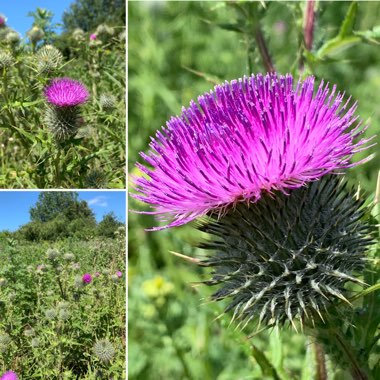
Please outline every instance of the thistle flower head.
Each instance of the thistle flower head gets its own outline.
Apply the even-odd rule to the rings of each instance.
[[[99,98],[99,102],[102,109],[105,110],[111,110],[115,108],[117,99],[116,98],[114,95],[110,94],[101,94]]]
[[[54,249],[48,248],[50,249],[47,249],[46,255],[49,260],[53,261],[57,260],[60,255],[59,251],[58,250],[53,248]]]
[[[0,27],[1,27],[5,26],[7,19],[3,14],[0,14]]]
[[[13,56],[9,53],[5,51],[0,51],[0,70],[12,66],[14,62],[14,60]]]
[[[64,259],[64,260],[70,262],[75,260],[75,255],[72,253],[67,253],[63,255]]]
[[[0,380],[18,380],[18,377],[16,373],[12,371],[8,371],[6,372],[1,376]]]
[[[88,173],[84,179],[84,187],[87,188],[93,188],[97,189],[106,188],[108,184],[108,180],[106,175],[102,169],[98,168],[92,168]]]
[[[202,244],[202,248],[216,250],[199,264],[213,268],[213,277],[204,283],[211,286],[220,285],[219,289],[211,296],[215,300],[229,299],[230,303],[225,311],[233,310],[233,319],[248,323],[251,319],[266,325],[292,323],[298,319],[301,323],[307,320],[313,322],[317,318],[323,319],[322,315],[328,306],[339,301],[347,302],[347,292],[344,287],[348,281],[362,283],[354,276],[363,270],[365,263],[364,253],[373,240],[374,227],[361,219],[367,210],[362,206],[364,202],[356,197],[355,192],[345,190],[346,184],[336,176],[326,176],[319,181],[313,182],[302,188],[291,190],[288,196],[278,192],[273,197],[266,195],[254,205],[239,204],[218,221],[214,217],[199,228],[213,236],[211,240]]]
[[[168,223],[167,227],[182,225],[211,211],[222,211],[229,205],[245,201],[254,203],[266,193],[279,190],[285,193],[292,189],[298,188],[329,173],[353,166],[350,160],[354,153],[366,149],[364,145],[368,140],[353,141],[364,131],[354,115],[356,104],[350,107],[342,94],[322,82],[314,95],[314,77],[309,77],[295,85],[291,75],[281,76],[273,73],[248,77],[218,86],[214,90],[199,97],[198,104],[192,101],[189,108],[183,108],[181,116],[172,118],[150,143],[150,153],[140,153],[149,166],[137,165],[144,175],[133,180],[138,194],[131,195],[154,207],[152,214],[157,214]]]
[[[33,26],[27,33],[28,38],[29,38],[32,43],[36,43],[41,40],[42,40],[45,35],[44,31],[40,28],[37,26]]]
[[[45,315],[46,319],[50,320],[54,320],[57,316],[57,313],[55,309],[49,309],[45,311]]]
[[[91,274],[87,273],[83,275],[82,278],[82,282],[86,284],[88,284],[92,282],[92,278]]]
[[[10,334],[5,333],[1,333],[0,336],[0,345],[3,346],[7,346],[11,343],[11,339],[9,335]]]
[[[24,334],[27,337],[31,337],[35,336],[35,330],[31,327],[27,327],[26,329],[25,327]]]
[[[88,91],[84,85],[80,82],[69,78],[56,78],[44,89],[44,94],[48,102],[54,106],[59,107],[71,107],[78,106],[84,103],[88,100],[89,95]]]
[[[116,353],[114,348],[112,344],[109,340],[105,339],[101,339],[96,342],[93,347],[94,354],[96,355],[101,362],[106,363],[110,362]]]
[[[85,36],[85,32],[80,28],[76,28],[72,33],[72,37],[76,40],[78,41],[83,40]]]
[[[60,320],[65,321],[69,319],[70,317],[70,312],[65,308],[63,308],[59,310],[58,317]]]
[[[58,49],[51,45],[46,45],[40,48],[36,54],[36,64],[37,70],[40,74],[45,73],[53,72],[55,70],[59,68],[63,61],[63,57],[61,53]]]
[[[97,36],[94,32],[92,35],[91,33],[89,38],[92,42],[93,41],[97,39]]]
[[[31,347],[34,348],[38,348],[40,345],[40,339],[38,338],[33,338],[31,341]]]
[[[20,34],[13,30],[10,30],[6,33],[5,38],[5,42],[9,44],[14,44],[20,41],[21,37],[20,38]]]

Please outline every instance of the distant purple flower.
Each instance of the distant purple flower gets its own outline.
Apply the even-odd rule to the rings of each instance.
[[[90,40],[92,41],[97,39],[97,35],[94,33],[92,34],[90,34]]]
[[[91,284],[92,278],[91,274],[86,273],[86,274],[83,275],[82,278],[83,283],[89,284],[90,282]]]
[[[8,371],[2,375],[0,379],[1,380],[18,380],[18,377],[16,373],[12,371]]]
[[[6,21],[6,20],[5,16],[4,16],[0,14],[0,27],[5,25]]]
[[[117,271],[116,274],[119,278],[121,278],[123,274],[122,273],[121,271]]]
[[[281,35],[285,33],[287,30],[287,25],[284,21],[280,20],[275,23],[274,24],[273,28],[275,32],[277,35]]]
[[[94,275],[95,277],[99,277],[100,275],[99,271],[98,273],[97,271]]]
[[[85,86],[80,82],[69,78],[55,78],[50,85],[45,88],[44,94],[48,102],[58,107],[70,107],[77,106],[86,102],[89,96],[89,93]]]
[[[225,207],[241,202],[257,202],[265,192],[281,191],[285,193],[290,189],[299,188],[309,181],[316,180],[328,173],[351,167],[369,159],[350,164],[353,154],[365,149],[364,145],[371,139],[353,142],[365,129],[354,115],[357,105],[348,106],[349,100],[343,101],[344,94],[336,93],[336,85],[331,88],[322,81],[314,95],[314,77],[308,77],[294,86],[292,75],[281,76],[274,73],[264,76],[260,74],[216,86],[215,90],[198,97],[198,104],[192,101],[189,108],[183,108],[181,116],[171,118],[151,142],[149,154],[141,153],[148,165],[136,164],[144,175],[133,179],[138,194],[131,195],[156,209],[145,213],[158,214],[168,225],[151,229],[155,230],[180,225],[213,211],[223,212]]]

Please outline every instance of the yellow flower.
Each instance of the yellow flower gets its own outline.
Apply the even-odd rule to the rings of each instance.
[[[174,285],[170,282],[166,281],[162,276],[157,276],[149,280],[144,281],[142,285],[142,289],[145,294],[146,295],[151,298],[154,298],[165,297],[169,295],[173,292],[174,288]]]

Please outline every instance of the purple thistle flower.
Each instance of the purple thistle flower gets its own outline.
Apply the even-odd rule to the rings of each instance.
[[[299,188],[307,182],[316,180],[326,174],[348,168],[368,160],[368,158],[356,163],[349,163],[353,154],[368,148],[363,145],[372,139],[353,141],[366,130],[354,115],[357,105],[348,106],[350,98],[344,102],[344,94],[336,93],[336,85],[331,88],[322,81],[314,97],[314,77],[308,77],[294,86],[292,75],[280,76],[274,73],[263,76],[259,74],[216,86],[215,90],[198,97],[198,104],[192,101],[189,108],[182,108],[182,116],[172,117],[151,142],[149,154],[139,153],[152,168],[136,163],[144,175],[133,179],[137,193],[131,196],[154,207],[155,211],[143,213],[160,215],[161,219],[167,222],[167,226],[150,229],[155,230],[184,224],[211,211],[223,212],[227,207],[241,201],[252,202],[259,200],[264,192],[280,191],[287,193],[288,189]]]
[[[92,278],[91,274],[86,273],[86,275],[85,273],[82,277],[82,282],[86,284],[88,284],[92,282]]]
[[[0,27],[4,26],[6,22],[6,17],[4,15],[0,14]]]
[[[99,277],[100,276],[100,272],[96,272],[94,275],[95,277]]]
[[[122,276],[122,272],[121,271],[117,271],[116,273],[117,277],[121,278]]]
[[[16,373],[12,371],[8,371],[2,375],[0,379],[1,380],[18,380],[18,377]]]
[[[94,33],[92,34],[90,34],[90,40],[92,41],[97,39],[97,35]]]
[[[86,102],[89,96],[89,93],[85,86],[80,82],[69,78],[56,78],[52,80],[50,85],[45,88],[44,94],[48,102],[58,107],[72,107],[77,106]]]

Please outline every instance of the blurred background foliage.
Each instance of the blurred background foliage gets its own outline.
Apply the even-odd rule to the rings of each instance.
[[[223,304],[209,304],[207,298],[211,290],[190,284],[206,278],[202,270],[171,255],[169,250],[195,257],[203,253],[194,246],[203,235],[191,226],[156,232],[147,232],[143,229],[158,225],[153,217],[131,213],[129,219],[129,379],[313,379],[317,370],[314,364],[315,348],[304,336],[288,331],[261,332],[250,339],[246,338],[252,331],[248,328],[242,332],[229,325],[231,315],[214,320],[223,310]],[[243,2],[129,2],[128,10],[129,158],[129,175],[140,175],[133,165],[139,159],[138,152],[147,150],[150,138],[170,117],[181,113],[181,106],[188,106],[190,100],[211,89],[218,83],[266,71],[254,40],[241,30],[244,22],[237,8],[248,5]],[[298,79],[300,72],[300,56],[304,63],[302,75],[314,74],[318,83],[323,78],[358,101],[358,114],[369,127],[365,136],[377,135],[377,146],[371,148],[371,154],[379,150],[380,103],[380,55],[379,36],[380,2],[317,2],[313,44],[310,51],[304,50],[303,33],[305,2],[277,2],[253,3],[277,73],[284,74],[290,72]],[[352,183],[359,184],[373,200],[380,158],[377,154],[370,162],[348,171]],[[333,379],[347,379],[347,373],[339,373],[329,361],[328,370]],[[130,210],[147,208],[130,198]],[[354,162],[365,157],[368,153],[364,152],[354,157]]]

